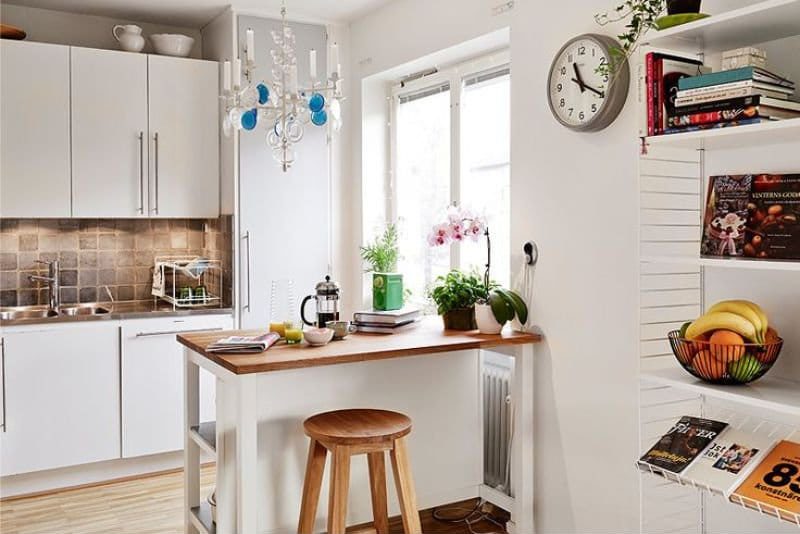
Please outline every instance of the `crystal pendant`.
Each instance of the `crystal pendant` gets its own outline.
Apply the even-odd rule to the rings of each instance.
[[[269,99],[269,90],[265,83],[259,83],[256,88],[258,95],[258,103],[262,105],[266,104]]]
[[[243,112],[242,108],[235,107],[230,110],[228,114],[229,121],[235,130],[239,130],[242,128],[242,124],[241,120]]]
[[[242,128],[249,131],[254,129],[257,125],[257,121],[258,113],[256,109],[250,109],[242,114],[241,119]]]
[[[322,126],[326,124],[328,119],[327,113],[324,109],[317,112],[311,113],[311,120],[314,125],[318,126]]]
[[[259,99],[259,93],[257,89],[252,86],[248,86],[241,91],[240,96],[239,103],[242,108],[249,109],[255,107]]]
[[[310,98],[308,102],[308,106],[311,112],[319,112],[323,110],[325,105],[325,100],[323,96],[319,93],[314,93]]]

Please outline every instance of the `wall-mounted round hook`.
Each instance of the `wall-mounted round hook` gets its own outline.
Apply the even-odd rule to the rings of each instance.
[[[525,260],[527,265],[535,265],[538,260],[538,248],[534,241],[529,241],[524,244],[523,248],[525,256]]]

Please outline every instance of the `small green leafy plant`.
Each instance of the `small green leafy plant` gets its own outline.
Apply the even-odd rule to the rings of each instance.
[[[370,244],[360,247],[360,252],[362,259],[368,266],[367,272],[388,273],[396,272],[399,255],[397,242],[398,236],[397,228],[395,224],[391,223],[386,226],[382,235],[378,237]]]
[[[468,274],[454,269],[446,275],[437,277],[434,285],[428,294],[437,305],[437,311],[440,316],[453,310],[473,307],[478,300],[488,298],[487,290],[481,277],[475,273]]]
[[[642,37],[651,29],[657,28],[656,20],[663,15],[666,10],[667,4],[666,0],[625,0],[622,4],[615,7],[613,11],[596,14],[595,21],[602,26],[628,19],[624,33],[617,36],[621,44],[621,48],[612,48],[609,62],[598,67],[597,72],[604,75],[609,75],[612,79],[620,67],[636,50]]]
[[[520,296],[516,292],[497,286],[495,286],[489,289],[487,296],[479,300],[480,303],[490,305],[493,314],[498,323],[503,324],[516,318],[523,324],[527,321],[528,315],[528,307]]]

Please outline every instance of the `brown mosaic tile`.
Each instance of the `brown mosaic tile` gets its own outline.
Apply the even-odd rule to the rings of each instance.
[[[62,287],[60,291],[61,299],[62,304],[73,304],[78,302],[78,289],[75,287]]]
[[[18,254],[11,252],[0,252],[0,270],[16,270],[18,267]]]
[[[99,270],[97,276],[97,285],[115,285],[117,282],[117,271],[113,269],[105,269],[103,270]]]
[[[97,286],[98,282],[97,270],[89,269],[84,269],[79,271],[78,284],[81,288],[90,287],[90,286],[95,287]]]
[[[74,251],[63,251],[59,253],[60,266],[62,269],[67,268],[78,268],[78,252]]]
[[[117,299],[121,301],[134,300],[135,295],[134,290],[134,286],[128,285],[124,286],[117,286]]]
[[[24,234],[19,236],[19,251],[33,251],[38,250],[38,234]]]
[[[97,287],[86,287],[79,290],[79,302],[84,303],[93,302],[97,301]]]
[[[78,286],[78,270],[62,270],[61,273],[60,282],[62,286]]]
[[[79,254],[79,266],[82,268],[96,268],[98,263],[98,253],[94,251],[81,251]]]
[[[18,294],[16,290],[0,290],[0,306],[9,307],[18,305]]]
[[[38,305],[38,290],[18,290],[18,300],[17,305],[20,306]]]
[[[82,250],[94,250],[98,248],[98,235],[91,233],[89,234],[79,236],[79,248]]]

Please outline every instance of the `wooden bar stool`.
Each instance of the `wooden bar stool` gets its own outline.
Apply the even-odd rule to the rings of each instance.
[[[311,438],[304,485],[298,530],[298,534],[312,534],[320,493],[327,452],[332,452],[328,514],[327,534],[344,534],[348,494],[351,455],[367,454],[374,523],[377,534],[389,534],[387,502],[385,452],[389,450],[405,534],[421,534],[421,527],[405,437],[411,432],[411,420],[403,414],[389,411],[368,409],[351,409],[327,412],[310,417],[304,423],[305,433]]]

